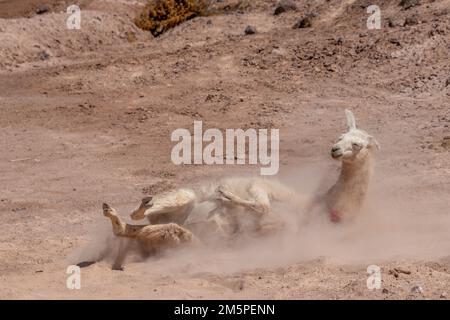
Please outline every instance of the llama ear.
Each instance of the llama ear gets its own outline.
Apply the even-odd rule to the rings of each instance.
[[[375,147],[378,150],[380,150],[380,146],[378,142],[373,136],[369,136],[369,147],[371,148]]]
[[[356,121],[353,112],[348,109],[345,109],[345,113],[347,118],[347,122],[348,130],[356,129]]]

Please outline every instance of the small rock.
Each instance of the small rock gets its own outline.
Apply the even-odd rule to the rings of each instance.
[[[404,23],[403,26],[410,26],[419,24],[419,22],[417,18],[418,17],[412,16],[406,18]]]
[[[420,286],[415,286],[411,288],[411,292],[413,293],[417,293],[419,294],[423,293],[423,288]]]
[[[396,278],[400,277],[399,276],[398,272],[394,269],[390,269],[392,270],[389,270],[388,274],[392,275]]]
[[[412,8],[412,7],[420,5],[420,0],[401,0],[400,4],[399,5],[405,10]]]
[[[334,39],[335,43],[335,45],[342,45],[344,41],[345,40],[341,37],[338,37]]]
[[[282,56],[283,54],[281,50],[277,48],[274,48],[271,53],[278,56]]]
[[[383,294],[388,294],[389,292],[389,290],[385,288],[383,288],[382,291]]]
[[[43,14],[50,11],[50,7],[47,5],[44,4],[39,6],[38,7],[35,12],[37,13],[35,14]]]
[[[450,86],[450,78],[448,78],[445,83],[446,88],[447,87]]]
[[[45,51],[42,51],[38,53],[38,58],[41,60],[45,60],[49,59],[50,55]]]
[[[389,39],[389,42],[398,46],[402,46],[401,45],[400,41],[396,38],[393,38]]]
[[[301,19],[293,26],[294,29],[301,28],[308,28],[312,27],[312,19],[309,17],[305,17]]]
[[[444,137],[442,142],[441,145],[444,148],[450,150],[450,136],[446,136],[448,137]]]
[[[388,21],[388,25],[391,29],[392,28],[396,27],[396,25],[395,21],[391,18],[389,18]]]
[[[440,296],[440,298],[446,298],[447,296],[447,292],[443,292]]]
[[[327,71],[332,72],[336,72],[338,69],[336,65],[334,64],[328,63],[324,63],[324,66]]]
[[[405,269],[399,268],[394,268],[394,270],[398,273],[402,273],[408,275],[412,274],[411,273],[411,271]]]
[[[285,12],[289,11],[293,11],[297,10],[297,6],[294,1],[288,0],[281,0],[277,5],[274,12],[274,15],[278,15]]]
[[[249,27],[248,25],[245,29],[245,34],[248,35],[256,34],[256,32],[257,32],[255,27],[249,25]]]

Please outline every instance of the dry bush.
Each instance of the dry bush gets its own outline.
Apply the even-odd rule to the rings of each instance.
[[[183,22],[198,16],[206,15],[210,6],[211,0],[150,0],[141,14],[137,17],[135,22],[138,27],[144,30],[150,31],[155,37]]]
[[[236,12],[242,13],[248,11],[261,7],[265,9],[269,5],[271,0],[261,0],[257,1],[251,0],[228,0],[224,1],[204,0],[149,0],[143,11],[135,20],[136,25],[140,28],[151,32],[154,36],[158,36],[168,30],[188,20],[198,16],[206,16],[228,14]]]

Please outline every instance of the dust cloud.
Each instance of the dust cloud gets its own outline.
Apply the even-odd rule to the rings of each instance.
[[[161,256],[145,259],[147,269],[163,274],[192,273],[204,272],[213,273],[224,273],[241,271],[247,269],[281,267],[321,258],[341,264],[354,263],[376,264],[385,260],[409,258],[430,259],[446,256],[450,251],[450,215],[444,210],[445,204],[439,197],[420,197],[420,190],[409,189],[406,177],[404,187],[399,189],[399,180],[390,185],[387,178],[378,171],[373,180],[366,204],[357,220],[347,224],[336,224],[329,221],[325,212],[311,223],[302,226],[298,222],[302,211],[282,204],[273,204],[273,210],[285,223],[286,227],[282,233],[272,237],[258,238],[242,237],[230,243],[210,242],[197,248],[170,251]],[[280,180],[301,193],[308,194],[320,192],[337,178],[338,170],[320,165],[312,165],[300,170],[287,170]],[[109,221],[103,221],[95,231],[96,236],[89,244],[72,255],[71,259],[86,261],[110,260],[117,251],[118,239],[113,238]],[[126,261],[137,260],[137,256],[132,256]]]

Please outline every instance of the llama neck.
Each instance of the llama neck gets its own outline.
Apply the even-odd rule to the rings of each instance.
[[[371,167],[371,155],[368,153],[365,157],[355,162],[349,163],[343,162],[338,180],[335,185],[331,188],[328,194],[328,204],[329,208],[340,212],[346,215],[353,215],[360,209],[365,199],[367,192],[371,175],[372,168]]]
[[[364,185],[369,183],[371,172],[371,157],[368,153],[364,158],[352,163],[344,162],[342,164],[339,180],[344,184],[352,184],[355,182],[360,182],[360,183],[364,182],[363,186]]]

